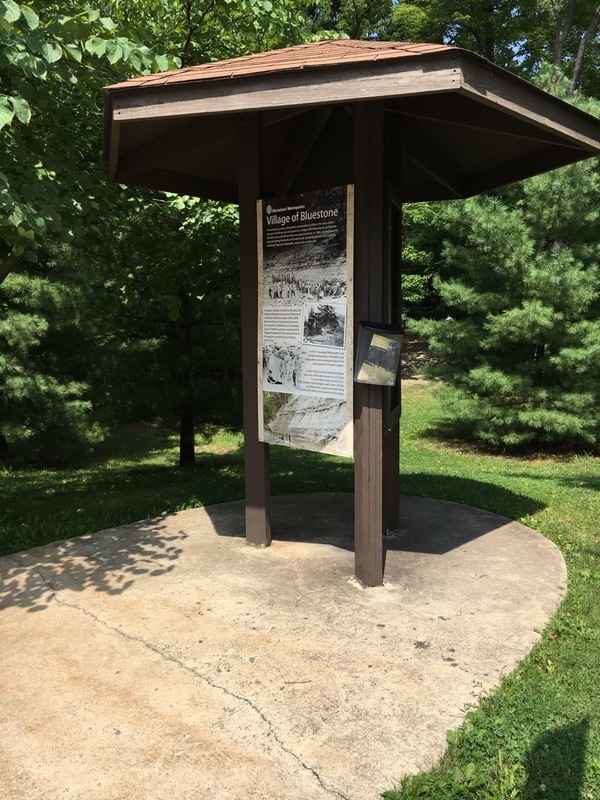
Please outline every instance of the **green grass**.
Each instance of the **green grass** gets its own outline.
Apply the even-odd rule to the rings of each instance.
[[[499,513],[520,521],[549,537],[562,549],[569,571],[569,594],[537,646],[515,672],[505,678],[499,690],[481,701],[479,708],[469,711],[464,728],[449,735],[449,750],[440,769],[408,781],[384,796],[393,800],[428,798],[439,800],[538,800],[600,800],[600,460],[596,457],[544,458],[511,458],[478,453],[471,448],[439,443],[434,424],[440,411],[430,385],[418,384],[410,386],[404,414],[401,452],[404,492],[453,500]]]
[[[468,712],[464,728],[449,735],[449,750],[440,769],[418,776],[385,794],[394,800],[480,800],[600,800],[600,459],[595,457],[513,458],[484,454],[464,446],[440,443],[434,428],[440,410],[430,384],[418,383],[405,385],[402,424],[401,466],[403,493],[443,498],[486,509],[520,521],[543,533],[561,548],[569,568],[569,595],[538,644],[517,670],[503,680],[500,689]],[[8,554],[49,542],[190,507],[243,498],[243,467],[240,434],[219,430],[200,442],[196,470],[177,470],[177,438],[150,426],[123,430],[87,467],[73,470],[0,470],[0,554]],[[275,446],[272,451],[272,493],[353,490],[353,468],[349,461]]]
[[[105,444],[92,463],[81,469],[0,469],[0,555],[6,555],[58,540],[184,509],[241,499],[244,495],[243,438],[240,433],[217,429],[197,443],[197,464],[194,470],[178,470],[178,437],[149,425],[122,429],[117,438]],[[274,494],[314,491],[321,487],[333,491],[353,491],[353,466],[346,460],[278,448],[272,448],[272,490]]]

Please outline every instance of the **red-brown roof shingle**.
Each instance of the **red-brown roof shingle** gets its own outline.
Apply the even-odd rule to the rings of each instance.
[[[211,62],[195,66],[140,77],[106,87],[108,90],[150,86],[162,86],[171,84],[233,78],[261,74],[286,72],[348,64],[400,59],[456,49],[448,45],[391,42],[375,42],[359,40],[327,40],[249,55],[223,61]]]

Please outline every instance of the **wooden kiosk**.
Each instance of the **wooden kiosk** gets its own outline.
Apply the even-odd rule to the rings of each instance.
[[[600,153],[600,122],[469,52],[445,45],[337,40],[304,45],[134,79],[105,89],[106,150],[110,176],[114,181],[240,204],[245,459],[246,537],[251,545],[266,546],[271,542],[269,445],[259,440],[259,371],[257,367],[258,285],[257,201],[337,186],[354,185],[354,334],[359,320],[397,324],[400,312],[401,203],[463,198]],[[353,394],[355,481],[355,573],[365,587],[383,583],[383,535],[399,526],[399,388],[355,383]]]

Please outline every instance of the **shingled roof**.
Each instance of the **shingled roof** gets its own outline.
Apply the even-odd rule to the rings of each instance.
[[[342,40],[326,40],[142,77],[105,87],[106,149],[111,177],[117,181],[232,202],[237,202],[240,168],[237,143],[242,115],[258,114],[268,157],[265,163],[265,193],[272,196],[353,182],[353,118],[358,103],[376,102],[384,105],[390,161],[387,168],[401,201],[462,198],[600,153],[600,122],[467,50],[444,45]]]
[[[210,80],[229,79],[253,75],[268,74],[331,67],[342,65],[387,61],[418,56],[457,49],[447,45],[391,42],[376,42],[357,40],[338,39],[326,40],[214,62],[210,62],[190,67],[140,77],[106,87],[109,91],[134,87],[161,86]]]

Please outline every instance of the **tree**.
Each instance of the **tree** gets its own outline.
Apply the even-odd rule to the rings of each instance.
[[[446,382],[445,403],[453,428],[481,442],[503,447],[542,446],[579,448],[600,445],[600,184],[597,161],[587,161],[533,178],[499,196],[478,198],[447,206],[443,260],[454,277],[437,280],[438,289],[451,315],[450,319],[421,321],[419,329],[429,337],[431,346],[447,363],[439,372]]]
[[[98,344],[95,340],[98,317],[94,310],[91,276],[85,270],[73,271],[65,252],[44,252],[39,265],[31,265],[27,272],[11,274],[3,285],[0,297],[0,457],[9,457],[9,442],[19,442],[19,457],[32,461],[56,464],[79,457],[104,436],[104,428],[93,407],[95,370],[88,365],[98,362]]]
[[[3,366],[0,382],[0,445],[6,456],[9,439],[22,439],[36,457],[52,456],[98,440],[101,430],[91,416],[91,388],[83,362],[82,331],[88,329],[81,314],[83,295],[78,275],[72,275],[73,252],[61,246],[85,237],[88,244],[98,230],[94,224],[108,208],[115,189],[107,184],[101,162],[100,89],[104,83],[141,73],[177,65],[175,59],[153,55],[149,49],[119,34],[113,19],[80,2],[44,3],[34,0],[28,5],[9,0],[0,0],[0,244],[0,357]],[[70,352],[68,344],[79,346]]]
[[[108,184],[101,158],[102,132],[101,87],[129,76],[294,43],[310,35],[302,4],[295,0],[250,0],[196,1],[132,0],[126,3],[99,3],[97,9],[77,0],[44,3],[34,0],[28,5],[8,0],[0,0],[0,178],[2,186],[0,228],[0,300],[6,331],[14,321],[12,292],[20,280],[11,276],[16,267],[23,280],[44,280],[49,292],[61,293],[63,276],[72,265],[84,266],[118,227],[122,242],[128,242],[146,219],[145,236],[151,243],[130,278],[126,261],[115,264],[124,300],[136,295],[135,324],[145,315],[144,331],[131,335],[123,318],[124,305],[116,316],[108,290],[115,281],[97,282],[96,305],[105,308],[103,343],[113,347],[104,384],[115,386],[125,364],[157,364],[157,356],[163,357],[163,372],[170,377],[163,393],[149,392],[156,402],[156,414],[165,412],[167,396],[182,425],[182,464],[193,458],[193,419],[190,409],[198,371],[214,372],[207,322],[204,336],[198,337],[197,297],[205,295],[203,318],[212,314],[210,297],[220,292],[222,305],[232,301],[232,319],[220,330],[234,343],[237,337],[236,292],[224,282],[210,292],[203,289],[207,280],[218,282],[223,276],[222,260],[199,256],[201,250],[219,255],[225,229],[231,234],[236,211],[200,203],[192,198],[164,201],[159,193],[129,192],[124,203],[117,188]],[[40,411],[45,390],[47,404],[64,401],[65,420],[76,395],[88,409],[81,419],[90,419],[91,383],[84,381],[67,383],[68,370],[59,369],[59,361],[70,362],[68,352],[60,348],[51,354],[57,363],[55,392],[49,375],[37,381]],[[10,439],[29,430],[23,404],[13,404],[7,387],[0,405],[0,443],[6,450],[6,433]],[[37,306],[31,320],[32,344],[42,350],[56,341],[49,335],[68,305],[56,304],[51,322],[47,306]],[[48,248],[63,262],[44,276]],[[19,368],[24,375],[32,364],[24,348]],[[134,389],[123,405],[142,409]],[[177,53],[179,57],[154,55],[147,45]],[[237,270],[236,253],[229,252],[228,271]],[[61,373],[70,392],[59,392]],[[200,264],[207,272],[204,282],[197,274]],[[27,304],[28,291],[23,290],[18,303]],[[98,274],[104,274],[101,262],[94,261]],[[221,343],[221,358],[227,357],[227,348]],[[120,248],[113,248],[112,255],[122,258]],[[126,331],[118,345],[116,331]],[[38,363],[39,375],[44,375],[44,362]],[[57,251],[56,241],[69,245]],[[19,408],[23,409],[22,424],[18,424]],[[134,289],[145,281],[145,292]]]
[[[27,5],[10,0],[0,1],[0,183],[2,187],[0,198],[0,284],[22,259],[36,264],[38,247],[50,236],[71,242],[106,201],[107,186],[100,169],[101,136],[99,96],[102,85],[135,74],[176,66],[178,62],[165,56],[154,56],[146,45],[136,44],[118,32],[114,20],[82,3],[45,4],[36,0]]]
[[[128,0],[127,3],[114,3],[111,9],[111,18],[125,26],[135,41],[150,41],[159,50],[176,53],[184,67],[215,60],[225,59],[303,42],[313,38],[323,38],[323,32],[319,27],[312,31],[305,4],[298,0],[204,0]]]
[[[398,4],[391,14],[391,33],[394,38],[404,28],[414,25],[417,36],[434,36],[433,40],[467,48],[500,65],[518,70],[528,57],[530,42],[527,32],[533,31],[540,15],[539,4],[534,0],[523,0],[517,3],[506,0],[477,0],[473,2],[466,0],[416,0],[410,3],[405,2]]]
[[[307,11],[312,23],[312,29],[318,36],[329,35],[345,35],[352,39],[384,38],[384,34],[393,5],[392,0],[323,0],[308,5]]]
[[[239,364],[239,286],[237,240],[237,209],[188,197],[173,198],[142,193],[128,193],[129,200],[120,208],[118,226],[120,231],[113,255],[116,265],[126,265],[121,291],[138,332],[126,339],[134,348],[141,340],[154,343],[143,351],[156,365],[163,358],[163,379],[155,382],[162,390],[160,398],[155,395],[157,413],[177,415],[180,428],[180,466],[194,466],[194,430],[201,412],[204,418],[221,414],[235,401],[236,383],[230,379],[236,371],[229,364]],[[121,19],[129,31],[136,24],[136,37],[144,37],[177,54],[185,65],[237,56],[320,37],[318,32],[311,33],[303,4],[295,0],[238,0],[164,3],[159,0],[136,0],[115,9],[116,19]]]
[[[434,279],[441,271],[440,257],[445,233],[444,220],[445,204],[437,202],[422,202],[403,205],[402,224],[403,245],[402,250],[402,293],[403,313],[406,319],[419,319],[423,317],[439,317],[445,310],[434,285]]]
[[[116,266],[112,283],[121,301],[115,309],[117,338],[123,343],[123,359],[131,367],[130,375],[139,382],[146,401],[146,413],[165,418],[178,417],[180,433],[180,467],[194,466],[194,432],[197,419],[224,421],[236,402],[239,386],[232,378],[235,372],[230,365],[240,363],[240,326],[237,218],[237,208],[197,199],[172,196],[142,206],[134,194],[127,226],[116,232],[111,261]]]
[[[518,3],[502,0],[404,0],[392,4],[387,23],[381,29],[384,38],[412,41],[437,41],[470,49],[497,64],[530,79],[540,71],[545,63],[551,63],[568,75],[571,81],[570,93],[577,88],[600,97],[600,83],[598,76],[600,57],[600,7],[597,0],[522,0]]]
[[[548,10],[554,35],[548,38],[553,42],[551,63],[558,68],[563,68],[567,63],[570,76],[569,94],[579,87],[584,79],[588,92],[595,83],[597,88],[597,76],[593,75],[597,70],[600,47],[598,32],[600,25],[600,6],[596,0],[548,0],[545,4]],[[590,66],[589,61],[596,66],[590,71],[584,70],[584,66]],[[591,56],[586,64],[586,55]]]

